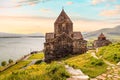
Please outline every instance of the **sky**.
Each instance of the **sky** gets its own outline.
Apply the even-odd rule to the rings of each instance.
[[[98,30],[104,28],[112,28],[118,25],[120,25],[120,0],[0,0],[0,32],[13,33],[19,33],[23,34],[30,33],[42,33],[44,34],[48,32],[53,32],[54,28],[54,23],[56,19],[60,13],[63,7],[65,11],[66,12],[73,22],[74,31],[88,32]]]

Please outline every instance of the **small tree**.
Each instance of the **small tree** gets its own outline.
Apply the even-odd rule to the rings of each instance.
[[[2,61],[1,64],[2,66],[6,66],[7,64],[7,62],[6,61]]]
[[[9,64],[13,63],[13,60],[11,59],[9,59],[8,63],[9,61]]]

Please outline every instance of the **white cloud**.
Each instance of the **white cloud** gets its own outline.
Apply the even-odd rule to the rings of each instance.
[[[43,2],[50,1],[48,0],[0,0],[0,7],[5,8],[18,7],[28,5],[32,5],[32,6],[38,3]]]
[[[116,10],[117,9],[120,9],[120,5],[115,5]]]
[[[54,29],[53,30],[54,26],[53,28],[54,19],[47,18],[37,17],[11,17],[13,16],[7,17],[2,17],[4,16],[1,17],[0,15],[0,26],[1,24],[0,29],[1,27],[0,32],[16,33],[34,33],[39,32],[44,33],[53,31]]]
[[[52,12],[52,10],[47,8],[43,8],[39,10],[42,11],[40,12],[47,13]]]
[[[74,4],[73,3],[72,1],[69,1],[65,4],[70,5]]]
[[[92,0],[92,5],[95,5],[99,4],[103,2],[105,2],[105,0]]]
[[[102,10],[100,13],[101,16],[108,17],[113,17],[120,16],[120,5],[116,5],[115,4],[114,9],[108,10]]]
[[[120,15],[120,10],[114,9],[116,10],[104,10],[99,14],[102,16],[108,17],[112,17]]]
[[[106,2],[107,2],[108,5],[110,2],[116,2],[118,0],[91,0],[92,5],[95,5],[100,4]]]
[[[1,24],[0,22],[1,27],[0,28],[0,32],[3,31],[1,32],[17,33],[33,33],[40,32],[44,33],[49,32],[53,32],[54,28],[54,22],[56,19],[49,18],[35,17],[20,17],[22,18],[18,17],[0,17],[0,20]],[[82,19],[74,20],[72,19],[74,26],[73,24],[74,31],[83,31],[81,32],[88,31],[92,31],[104,28],[110,28],[115,26],[119,24],[120,23],[113,23],[106,21],[98,20],[100,21],[94,20]]]

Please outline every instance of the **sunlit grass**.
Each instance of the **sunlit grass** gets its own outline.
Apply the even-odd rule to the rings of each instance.
[[[116,63],[115,64],[119,62],[120,62],[120,43],[115,43],[117,44],[112,44],[108,46],[102,47],[100,48],[96,55],[99,57],[101,57],[101,58],[106,60],[112,63]]]
[[[19,62],[16,64],[12,66],[4,71],[0,72],[0,75],[9,74],[7,73],[12,73],[12,72],[20,69],[24,67],[31,62],[29,61],[23,61]]]
[[[32,54],[27,60],[23,61],[22,61],[18,63],[6,70],[0,73],[0,80],[66,80],[66,78],[70,77],[70,75],[66,70],[64,65],[62,64],[56,63],[58,62],[53,62],[49,64],[48,64],[44,62],[40,62],[40,63],[38,62],[37,64],[29,66],[28,67],[24,69],[23,67],[30,63],[32,60],[37,59],[42,59],[44,58],[44,54],[43,53],[39,53],[37,54]]]
[[[5,67],[1,66],[0,66],[0,71]]]
[[[29,66],[26,70],[22,70],[16,71],[10,74],[6,75],[0,77],[1,79],[0,80],[66,80],[66,78],[68,78],[70,76],[65,69],[64,65],[60,64],[59,64],[56,62],[50,63],[52,64],[47,64],[43,62],[44,63],[38,64],[40,65],[35,65]]]
[[[35,59],[39,59],[39,60],[44,58],[44,54],[43,53],[39,53],[37,54],[33,54],[27,59],[29,60],[23,61],[21,62],[1,73],[0,74],[4,74],[1,79],[2,80],[37,80],[35,79],[40,80],[66,80],[66,78],[70,76],[67,72],[63,64],[59,64],[56,62],[50,63],[52,64],[47,64],[43,62],[42,63],[40,62],[35,65],[30,66],[25,70],[21,70],[22,67],[29,63],[28,61],[34,60]],[[81,55],[75,55],[69,56],[61,60],[66,64],[68,64],[68,65],[73,67],[74,68],[80,69],[84,72],[83,73],[91,77],[96,77],[105,72],[108,65],[105,64],[103,60],[101,60],[104,59],[109,61],[112,62],[117,63],[119,61],[120,57],[120,43],[116,43],[118,44],[111,44],[111,45],[100,48],[98,53],[97,54],[98,57],[102,56],[102,58],[102,59],[99,59],[94,58],[90,53],[93,51],[89,51],[89,53],[79,54]]]
[[[91,77],[95,77],[105,72],[107,67],[107,66],[100,58],[99,60],[92,57],[90,53],[84,53],[86,54],[79,55],[69,58],[65,60],[65,63],[75,68],[80,69],[86,74]]]
[[[37,59],[43,59],[44,57],[44,53],[42,51],[41,53],[33,54],[28,58],[28,60]]]

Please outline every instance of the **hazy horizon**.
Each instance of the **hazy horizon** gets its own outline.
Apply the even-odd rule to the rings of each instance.
[[[119,25],[120,7],[120,1],[116,0],[21,0],[1,0],[0,3],[0,32],[11,33],[23,34],[34,33],[41,33],[45,34],[47,32],[53,32],[54,28],[54,23],[57,18],[59,15],[62,9],[62,6],[64,6],[64,9],[73,22],[74,31],[88,32],[98,30],[104,28],[112,28],[118,25]]]

